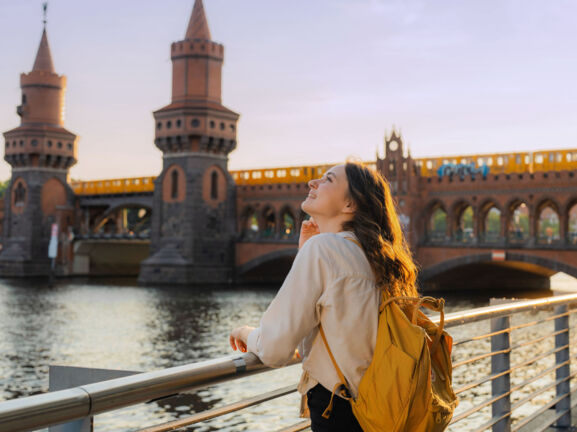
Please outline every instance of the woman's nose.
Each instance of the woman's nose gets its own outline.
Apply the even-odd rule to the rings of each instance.
[[[318,179],[313,179],[308,182],[308,186],[312,189],[316,188],[317,186]]]

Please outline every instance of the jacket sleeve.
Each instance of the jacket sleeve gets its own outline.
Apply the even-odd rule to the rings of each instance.
[[[327,262],[326,252],[328,239],[326,235],[320,234],[309,239],[297,254],[290,271],[279,291],[263,315],[259,327],[253,330],[249,335],[247,343],[248,350],[256,354],[266,366],[279,367],[291,361],[297,346],[319,323],[317,304],[329,277],[330,269]]]

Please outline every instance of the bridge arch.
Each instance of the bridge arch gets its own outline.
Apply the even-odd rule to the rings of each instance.
[[[488,198],[481,203],[478,209],[478,215],[479,233],[483,242],[491,243],[499,241],[503,238],[504,228],[504,217],[502,209],[493,198]]]
[[[290,269],[298,251],[298,248],[289,248],[274,251],[261,255],[238,267],[236,272],[239,280],[248,282],[252,281],[265,282],[276,282],[284,280]]]
[[[467,200],[461,199],[452,204],[449,219],[451,223],[451,238],[459,242],[470,243],[473,239],[475,235],[475,211],[473,205]]]
[[[270,204],[266,204],[263,209],[261,213],[261,237],[266,238],[274,238],[278,232],[278,218],[274,206]]]
[[[298,213],[289,205],[284,205],[279,212],[279,218],[280,232],[281,238],[291,238],[295,236],[297,232],[296,230],[297,226],[297,217]]]
[[[241,238],[248,239],[259,237],[258,236],[261,229],[261,222],[259,217],[258,212],[255,207],[249,205],[244,207],[240,214],[240,223],[239,230]]]
[[[563,217],[559,203],[554,199],[550,197],[542,197],[539,201],[535,208],[535,213],[533,221],[534,225],[534,231],[536,234],[536,241],[540,244],[551,244],[560,242],[562,235],[561,229]]]
[[[152,208],[148,205],[144,205],[136,201],[134,202],[128,201],[123,203],[111,206],[98,216],[95,220],[89,235],[96,235],[100,234],[109,235],[123,235],[144,237],[147,238],[150,233],[150,227],[152,212]]]
[[[460,256],[434,264],[422,270],[418,277],[424,287],[463,289],[484,288],[479,284],[487,283],[488,279],[482,282],[475,277],[475,270],[487,278],[493,278],[488,285],[493,286],[505,281],[508,272],[512,275],[506,283],[517,283],[516,288],[524,288],[524,283],[527,288],[548,288],[549,277],[558,272],[562,272],[577,278],[577,265],[566,262],[529,253],[506,252],[506,261],[493,261],[491,252],[488,252]],[[464,271],[460,275],[458,272],[461,267]],[[492,271],[486,271],[489,265]],[[533,279],[537,284],[532,283]]]
[[[577,245],[577,197],[571,197],[568,201],[565,207],[564,214],[565,216],[564,221],[563,232],[567,234],[565,236],[569,245]]]
[[[436,199],[427,204],[425,210],[424,227],[424,231],[427,241],[437,243],[444,242],[447,238],[449,226],[449,216],[447,212],[445,204],[440,200]]]
[[[522,244],[528,241],[532,230],[531,226],[534,219],[534,215],[531,212],[526,200],[517,197],[508,201],[504,209],[505,213],[504,227],[506,231],[507,242],[515,244]]]

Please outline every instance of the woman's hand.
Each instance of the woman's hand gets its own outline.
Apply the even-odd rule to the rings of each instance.
[[[254,331],[254,327],[246,326],[242,326],[234,329],[230,334],[229,338],[229,342],[233,350],[239,350],[242,352],[247,352],[247,344],[248,336],[253,329]]]
[[[312,217],[308,220],[302,222],[300,231],[299,244],[299,250],[309,238],[320,233],[318,226]]]

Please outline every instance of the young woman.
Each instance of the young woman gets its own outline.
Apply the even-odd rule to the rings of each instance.
[[[331,416],[327,419],[322,416],[330,400],[332,391],[340,380],[318,331],[321,324],[334,357],[345,377],[352,396],[356,397],[359,383],[373,356],[378,322],[378,309],[382,291],[392,296],[416,296],[416,268],[404,238],[388,184],[377,172],[357,163],[348,163],[331,168],[320,178],[309,182],[310,192],[300,207],[312,218],[302,224],[299,242],[299,250],[291,269],[282,286],[263,316],[259,327],[242,326],[233,330],[230,335],[231,348],[255,353],[264,364],[274,367],[284,365],[293,358],[296,347],[302,359],[303,372],[298,389],[307,396],[313,431],[362,431],[351,410],[350,403],[336,393]]]

